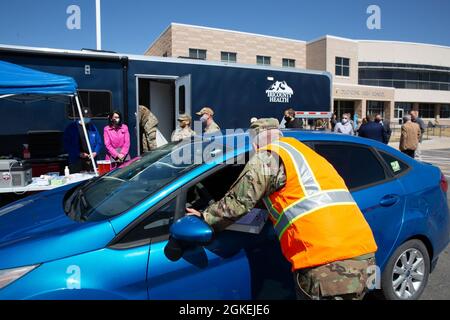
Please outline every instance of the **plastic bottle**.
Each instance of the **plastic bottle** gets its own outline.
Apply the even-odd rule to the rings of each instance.
[[[24,147],[23,152],[23,159],[30,159],[30,152],[28,148],[29,145],[27,144],[23,144]]]
[[[64,173],[65,177],[67,177],[71,174],[70,173],[68,166],[65,166]]]

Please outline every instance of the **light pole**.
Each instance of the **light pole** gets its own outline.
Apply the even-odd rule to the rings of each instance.
[[[96,48],[97,50],[101,50],[101,17],[100,10],[101,12],[100,4],[100,0],[96,0]]]

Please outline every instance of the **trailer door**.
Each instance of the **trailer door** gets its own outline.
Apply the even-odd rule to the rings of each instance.
[[[177,120],[180,114],[186,114],[191,115],[191,75],[187,75],[178,78],[175,82],[175,129],[178,125]]]

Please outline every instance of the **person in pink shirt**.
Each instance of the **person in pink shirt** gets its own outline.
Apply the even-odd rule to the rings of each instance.
[[[126,160],[130,159],[129,153],[130,143],[130,136],[129,131],[127,125],[122,123],[122,117],[120,112],[116,111],[109,114],[108,119],[109,124],[104,128],[104,139],[106,150],[106,160],[111,160],[112,163],[122,163]]]

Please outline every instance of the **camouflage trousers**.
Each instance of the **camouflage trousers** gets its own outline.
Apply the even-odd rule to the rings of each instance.
[[[147,152],[153,150],[157,148],[156,137],[156,130],[153,130],[147,133],[145,131],[142,135],[142,144],[143,148],[142,152]]]
[[[375,258],[371,256],[367,259],[351,259],[332,262],[328,264],[311,268],[296,270],[294,274],[294,278],[296,286],[297,298],[301,300],[361,300],[368,291],[367,282],[370,275],[367,271],[370,271],[369,267],[375,265]]]

